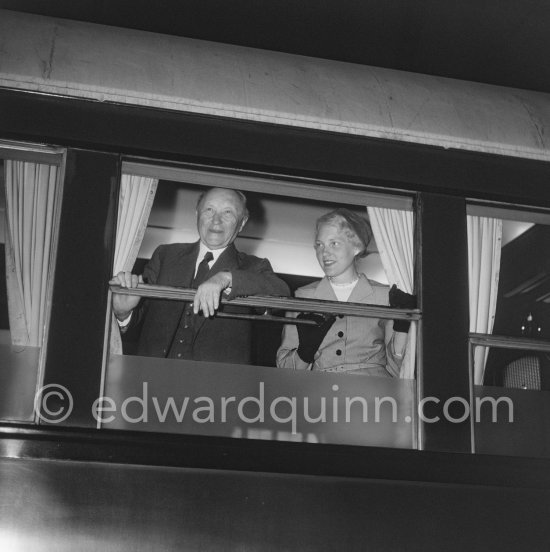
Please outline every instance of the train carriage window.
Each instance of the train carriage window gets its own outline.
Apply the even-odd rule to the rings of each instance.
[[[224,341],[224,329],[220,330],[215,344],[220,355],[205,359],[180,347],[184,354],[171,354],[177,339],[184,343],[186,307],[194,293],[177,277],[138,286],[145,312],[163,311],[162,305],[180,305],[163,309],[175,313],[175,336],[168,336],[169,345],[151,357],[140,346],[142,326],[130,324],[128,329],[113,319],[110,326],[110,351],[107,357],[103,395],[109,398],[109,412],[98,411],[98,425],[103,428],[205,434],[274,439],[388,446],[407,448],[416,446],[415,421],[416,320],[420,317],[411,305],[392,312],[387,303],[389,284],[396,282],[404,293],[414,294],[414,220],[410,195],[387,195],[352,187],[324,185],[169,167],[155,167],[138,163],[124,163],[121,187],[114,271],[129,270],[141,275],[159,244],[197,243],[196,205],[201,193],[211,187],[234,188],[246,194],[250,218],[234,243],[240,252],[269,261],[277,277],[284,281],[292,293],[324,277],[314,249],[315,223],[320,216],[340,206],[369,222],[374,236],[358,266],[379,292],[371,306],[336,304],[336,297],[308,298],[307,305],[294,298],[258,296],[225,300],[213,320],[223,315],[223,322],[239,329],[231,335],[242,335],[251,328],[248,360],[242,361]],[[384,361],[383,375],[344,375],[344,361],[327,370],[288,370],[278,354],[284,327],[296,332],[297,325],[288,323],[297,312],[329,312],[343,306],[354,309],[352,317],[366,328],[392,328],[392,318],[413,320],[390,378]],[[335,353],[345,358],[345,351],[334,345]],[[340,334],[341,344],[348,343]]]
[[[498,420],[489,420],[495,413],[487,411],[479,419],[475,418],[475,450],[482,452],[537,456],[550,454],[550,441],[543,435],[547,435],[546,414],[550,399],[548,379],[550,346],[550,271],[548,257],[550,249],[550,212],[541,210],[470,204],[468,209],[469,282],[470,290],[470,335],[472,395],[473,401],[501,399],[501,409],[511,408],[514,421],[510,422],[507,411],[500,410]]]
[[[1,256],[0,265],[4,275],[1,279],[0,300],[0,419],[8,421],[34,422],[34,397],[40,377],[40,368],[44,358],[50,306],[57,231],[61,197],[60,171],[61,153],[57,150],[33,150],[0,144],[0,242]]]

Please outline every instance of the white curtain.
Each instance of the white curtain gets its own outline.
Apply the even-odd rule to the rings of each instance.
[[[147,225],[151,209],[157,189],[158,179],[122,174],[117,223],[117,229],[113,273],[116,274],[121,271],[131,271],[137,258]],[[119,327],[113,315],[111,331],[111,353],[122,354],[122,346]]]
[[[48,279],[51,267],[52,240],[58,187],[57,166],[27,162],[6,160],[4,165],[6,198],[6,240],[5,249],[9,320],[12,341],[14,345],[38,347],[42,345],[46,320]]]
[[[408,293],[414,293],[414,220],[413,213],[409,211],[375,207],[367,207],[369,218],[384,270],[391,285],[396,284],[402,290]],[[401,369],[400,378],[414,379],[417,328],[416,322],[412,322],[408,335],[406,350]]]
[[[492,334],[496,309],[500,266],[502,234],[502,220],[493,218],[467,215],[468,252],[470,332]],[[483,384],[484,371],[488,353],[488,348],[476,347],[474,354],[474,384],[479,385]]]

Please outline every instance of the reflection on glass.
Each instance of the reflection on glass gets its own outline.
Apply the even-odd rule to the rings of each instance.
[[[529,349],[529,342],[518,340],[516,347],[512,338],[501,341],[504,346],[486,347],[476,346],[475,349],[482,349],[493,362],[490,373],[486,374],[485,385],[474,385],[472,411],[474,415],[475,450],[479,453],[542,457],[550,457],[550,343],[545,346],[532,343]]]
[[[416,447],[415,388],[413,380],[315,372],[300,372],[255,366],[111,355],[102,402],[94,413],[102,428],[291,441],[410,448]]]
[[[513,388],[535,390],[550,389],[550,352],[531,350],[520,350],[492,347],[488,353],[489,362],[485,373],[485,384]]]

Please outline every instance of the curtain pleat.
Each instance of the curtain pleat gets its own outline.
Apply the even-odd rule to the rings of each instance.
[[[502,236],[502,220],[493,218],[467,215],[469,291],[470,332],[487,334],[491,334],[493,329],[496,309],[499,279]],[[484,373],[488,352],[488,348],[476,347],[474,351],[474,384],[479,385],[483,383]]]
[[[400,210],[375,207],[366,207],[384,270],[391,285],[395,283],[402,290],[408,293],[414,293],[414,218],[412,212]],[[401,368],[400,377],[406,379],[413,379],[415,370],[416,342],[417,327],[416,322],[412,322],[408,335],[406,349]]]
[[[158,179],[122,174],[117,223],[117,230],[113,272],[115,274],[121,271],[131,271],[135,263],[145,232],[158,184]],[[111,340],[110,349],[112,354],[122,354],[122,345],[118,323],[113,314],[111,329]]]
[[[42,345],[45,328],[47,301],[47,289],[52,247],[53,226],[55,218],[55,209],[58,186],[56,166],[19,161],[8,160],[4,163],[6,198],[6,276],[8,296],[8,306],[11,336],[13,345],[38,347]]]

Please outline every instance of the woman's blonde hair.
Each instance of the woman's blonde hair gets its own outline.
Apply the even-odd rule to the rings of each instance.
[[[329,212],[317,219],[316,224],[316,233],[318,234],[320,227],[325,224],[330,224],[335,226],[345,234],[353,245],[359,249],[359,253],[355,257],[365,257],[367,254],[367,248],[372,238],[372,230],[368,221],[359,215],[346,208],[338,208]]]

